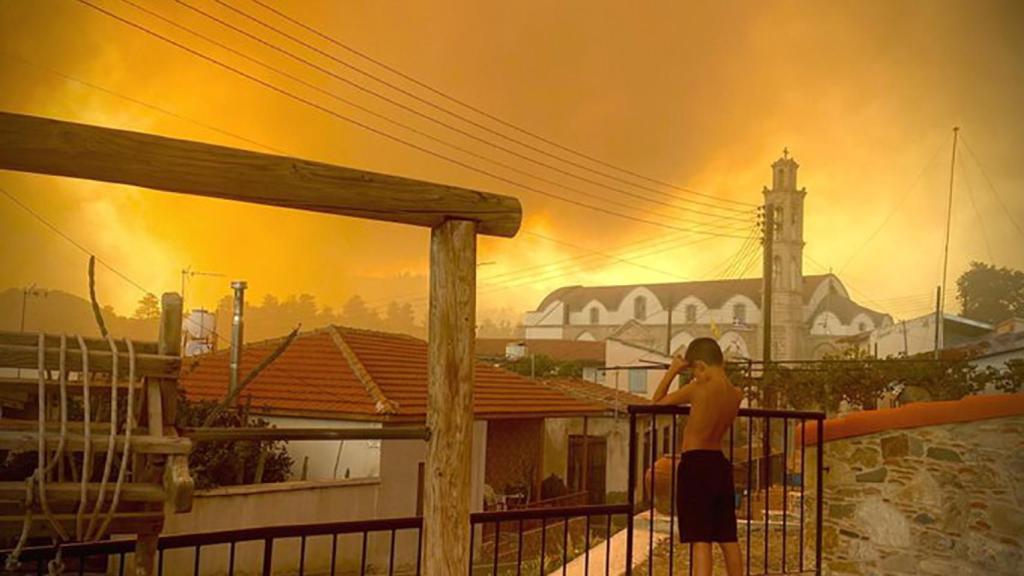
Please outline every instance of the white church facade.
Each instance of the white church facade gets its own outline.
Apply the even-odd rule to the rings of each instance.
[[[762,355],[762,329],[763,289],[761,278],[610,286],[566,286],[549,293],[535,310],[526,313],[524,323],[525,339],[594,340],[614,339],[653,350],[675,353],[700,336],[716,336],[727,354],[734,358],[760,359]],[[816,359],[839,351],[842,346],[837,340],[893,324],[891,317],[855,303],[839,278],[832,274],[805,276],[802,269],[804,200],[807,190],[796,188],[798,163],[787,155],[773,163],[773,186],[764,190],[765,210],[772,210],[776,225],[773,245],[772,304],[772,353],[775,360]]]

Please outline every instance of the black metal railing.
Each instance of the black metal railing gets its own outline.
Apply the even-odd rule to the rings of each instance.
[[[310,573],[337,576],[344,574],[386,574],[390,576],[419,573],[422,518],[413,517],[265,527],[191,534],[162,536],[158,541],[157,572],[159,576],[191,573],[195,576],[205,573],[233,574],[237,572],[267,576],[281,572],[303,576]],[[135,540],[117,540],[86,544],[69,544],[58,549],[65,574],[116,574],[124,576],[134,555]],[[48,563],[59,555],[57,547],[28,547],[21,552],[22,573],[48,574]],[[313,540],[322,538],[321,545],[330,544],[329,561],[310,565],[308,552]],[[396,562],[397,543],[404,535],[408,560],[403,565]],[[288,557],[281,563],[281,541],[291,541]],[[215,552],[216,562],[210,562],[208,556],[211,551]]]
[[[612,562],[614,536],[622,531],[631,516],[632,507],[627,503],[613,505],[591,505],[536,508],[477,513],[471,514],[470,575],[518,576],[547,575],[560,569],[564,575],[572,561],[582,562],[583,572],[586,576],[621,574],[624,569],[625,554],[616,564]],[[480,532],[479,546],[476,536]]]
[[[806,495],[807,423],[812,421],[819,431],[825,413],[743,408],[729,432],[727,449],[729,461],[733,464],[734,482],[744,481],[742,487],[735,486],[738,525],[746,574],[821,574],[822,554],[823,436],[819,432],[814,447],[817,462],[813,519],[808,517]],[[635,572],[653,576],[657,565],[667,575],[693,573],[693,546],[677,551],[676,505],[677,469],[680,423],[689,413],[689,406],[645,406],[630,406],[628,499],[637,514],[627,526],[627,555],[630,561],[625,573],[630,576]],[[646,562],[636,560],[634,537],[637,522],[647,521]],[[658,486],[658,461],[667,459],[668,477]],[[813,546],[814,565],[806,557],[808,544]],[[644,434],[643,453],[638,450],[639,434]],[[656,546],[655,537],[657,533],[667,534]],[[809,530],[813,530],[813,541],[808,542]],[[790,515],[798,515],[795,527]],[[797,503],[795,511],[791,510],[794,499]],[[637,456],[644,458],[642,466]]]
[[[630,406],[627,501],[621,504],[565,506],[471,513],[470,576],[508,576],[566,574],[571,567],[574,574],[681,575],[692,572],[693,550],[677,546],[675,498],[677,445],[689,407],[659,406]],[[746,574],[822,574],[823,413],[742,408],[728,436],[728,454],[738,486],[736,504]],[[411,575],[420,573],[422,517],[278,526],[159,537],[157,575],[164,576],[215,574],[310,574],[338,576]],[[68,574],[126,574],[134,556],[135,540],[118,540],[95,543],[25,548],[21,553],[22,573],[47,574],[49,562],[59,555]],[[807,509],[807,451],[816,452],[816,478],[812,512]],[[668,476],[659,483],[658,462],[668,460]],[[647,522],[646,542],[636,541],[637,527]],[[808,422],[818,429],[811,447],[807,445]],[[648,440],[642,451],[637,447],[642,433]],[[582,563],[582,573],[571,564]]]

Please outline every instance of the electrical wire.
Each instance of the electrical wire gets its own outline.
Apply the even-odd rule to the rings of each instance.
[[[582,181],[638,199],[673,208],[679,208],[675,204],[653,199],[596,181],[531,157],[461,129],[333,72],[242,28],[182,0],[173,0],[178,4],[250,39],[367,94],[385,101],[410,113],[469,138],[527,161]],[[221,0],[214,1],[249,20],[345,66],[356,70],[414,99],[437,109],[451,114],[469,124],[501,137],[509,138],[501,133],[440,107],[412,93],[352,66],[346,62],[299,39]],[[516,139],[510,140],[533,151],[553,157],[581,169],[593,171],[584,165],[568,161]],[[685,200],[692,203],[717,209],[744,213],[749,211],[692,200]],[[720,215],[693,210],[694,213],[712,216]],[[597,172],[607,178],[616,179],[613,175]]]
[[[251,0],[256,4],[289,22],[341,48],[381,67],[396,75],[433,93],[502,125],[564,151],[606,167],[646,181],[677,190],[681,192],[729,203],[751,207],[758,205],[728,198],[721,198],[652,178],[601,160],[560,144],[500,118],[437,89],[373,57],[346,44],[260,0]],[[398,90],[400,89],[354,66],[345,65]],[[257,20],[261,25],[265,22]],[[220,2],[230,8],[231,6]],[[425,101],[429,105],[436,106]]]
[[[81,4],[124,24],[187,52],[210,63],[225,69],[279,94],[385,138],[412,148],[424,153],[513,186],[590,210],[633,221],[663,228],[682,231],[691,231],[687,229],[589,204],[532,186],[475,166],[394,135],[343,114],[309,99],[298,95],[193,48],[161,34],[143,25],[94,4],[88,0],[76,0]],[[131,0],[120,0],[136,7]],[[312,88],[322,91],[321,87]]]

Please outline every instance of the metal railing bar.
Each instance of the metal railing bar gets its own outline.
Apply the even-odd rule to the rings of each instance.
[[[273,538],[269,538],[264,539],[263,570],[263,576],[272,576],[273,572]]]
[[[563,544],[562,551],[563,549],[562,562],[562,572],[563,576],[566,576],[568,557],[568,546],[569,524],[569,518],[568,516],[564,518],[563,525]]]
[[[673,576],[674,568],[674,553],[675,527],[674,522],[676,511],[677,473],[678,469],[677,461],[672,459],[670,469],[670,490],[669,494],[670,502],[669,535],[669,553],[668,576]],[[670,454],[675,454],[678,446],[677,439],[677,415],[672,415],[671,420],[671,450]]]
[[[631,560],[633,553],[634,515],[636,472],[636,422],[637,414],[630,411],[628,460],[629,464],[627,494],[627,499],[628,505],[626,528],[627,532],[626,545],[626,556],[625,576],[632,576],[632,564]]]
[[[799,569],[801,573],[804,571],[804,554],[805,540],[804,536],[805,514],[805,501],[804,494],[806,481],[805,470],[805,465],[806,447],[805,443],[806,433],[806,420],[801,420],[800,471],[800,516],[799,539],[800,543],[799,554]]]
[[[498,563],[500,543],[500,521],[495,521],[495,534],[494,547],[493,564],[493,568],[492,572],[494,576],[497,576],[498,570]]]
[[[368,531],[364,531],[362,534],[361,555],[360,558],[360,576],[365,576],[366,571],[367,553],[367,547]]]
[[[490,523],[499,521],[504,522],[519,520],[535,520],[545,518],[581,517],[589,515],[598,516],[609,514],[624,514],[630,511],[629,503],[610,505],[591,505],[513,510],[499,511],[477,512],[471,514],[471,523],[476,524]]]
[[[746,561],[746,573],[750,575],[751,555],[751,530],[752,508],[752,502],[754,491],[752,486],[753,482],[753,461],[752,442],[754,433],[753,416],[749,415],[747,421],[748,458],[746,463],[747,469],[747,481],[746,498],[747,502],[746,527],[746,553],[745,557]]]
[[[788,473],[789,469],[788,456],[788,437],[789,431],[788,422],[788,418],[784,417],[782,421],[783,423],[783,451],[782,464],[783,512],[782,532],[781,569],[782,573],[786,573],[787,530],[788,504]]]
[[[764,556],[763,561],[765,574],[769,573],[769,543],[770,539],[769,524],[770,495],[771,475],[771,451],[770,418],[766,417],[764,421],[764,439],[763,444],[765,467],[765,475],[764,479],[765,487],[764,518],[764,536],[763,540]]]
[[[651,478],[650,487],[649,529],[648,574],[653,575],[654,541],[655,491],[655,466],[657,459],[657,445],[658,443],[656,423],[657,419],[657,414],[651,414],[650,444],[651,451],[650,468],[650,474]]]
[[[817,411],[800,411],[773,409],[749,408],[740,408],[737,417],[776,418],[786,417],[813,420],[825,420],[825,413]],[[690,411],[690,405],[645,405],[636,404],[627,406],[628,413],[637,415],[670,414],[688,415]]]
[[[518,522],[517,563],[517,567],[516,572],[517,576],[521,576],[522,553],[523,539],[523,520],[519,518]]]
[[[544,576],[545,572],[546,556],[546,534],[547,516],[541,519],[542,523],[541,528],[540,562],[539,575]]]
[[[245,428],[210,427],[206,428],[182,428],[179,435],[196,442],[243,441],[301,441],[368,440],[430,440],[430,430],[424,427],[349,428]]]

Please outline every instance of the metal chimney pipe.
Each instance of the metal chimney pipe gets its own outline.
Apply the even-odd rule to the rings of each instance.
[[[243,331],[244,293],[247,287],[247,281],[234,281],[230,284],[234,291],[231,344],[230,357],[230,369],[229,392],[235,392],[239,383],[239,375],[241,351],[243,340]]]

